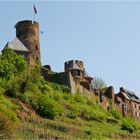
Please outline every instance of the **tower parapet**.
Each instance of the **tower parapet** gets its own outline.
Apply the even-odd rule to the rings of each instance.
[[[39,29],[39,24],[37,22],[33,22],[30,20],[24,20],[19,22],[15,25],[16,29],[16,36],[27,48],[30,52],[30,54],[28,58],[28,62],[30,66],[30,67],[34,67],[38,62],[39,60],[40,62],[40,44]]]
[[[73,77],[75,80],[75,81],[79,82],[83,79],[84,65],[82,61],[76,60],[72,60],[65,62],[65,72],[70,72]]]
[[[72,70],[77,70],[84,71],[84,65],[83,61],[75,60],[71,60],[66,62],[65,63],[65,71]]]

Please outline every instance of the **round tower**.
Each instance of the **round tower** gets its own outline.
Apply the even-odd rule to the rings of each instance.
[[[36,64],[40,64],[40,44],[39,29],[39,24],[37,22],[33,22],[30,20],[23,20],[25,21],[21,21],[17,23],[15,27],[16,27],[16,36],[27,48],[30,52],[30,54],[28,58],[28,62],[30,66],[30,67],[34,67]]]

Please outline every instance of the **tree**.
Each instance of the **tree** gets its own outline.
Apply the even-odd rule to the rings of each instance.
[[[16,74],[21,72],[25,70],[27,67],[26,61],[23,59],[25,58],[23,58],[14,52],[13,50],[9,49],[4,49],[4,50],[1,56],[0,57],[0,77],[5,78],[8,80]]]
[[[93,81],[92,86],[94,89],[99,89],[107,87],[107,85],[103,79],[99,77],[94,77]]]

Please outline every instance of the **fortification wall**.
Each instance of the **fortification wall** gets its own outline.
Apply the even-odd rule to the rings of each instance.
[[[81,85],[77,82],[75,80],[72,76],[70,72],[68,73],[69,75],[69,85],[71,89],[71,93],[74,94],[78,92],[83,93],[89,94],[87,95],[92,97],[91,98],[93,97],[93,92],[88,90]]]
[[[51,82],[57,83],[63,85],[69,86],[69,82],[68,73],[67,72],[63,72],[61,73],[51,74],[47,74],[45,75],[45,79]]]

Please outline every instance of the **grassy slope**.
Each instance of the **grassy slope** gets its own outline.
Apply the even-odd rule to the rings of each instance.
[[[68,87],[58,85],[53,83],[49,83],[43,80],[39,73],[40,71],[40,65],[31,71],[26,64],[23,58],[19,56],[11,50],[6,49],[0,57],[0,139],[39,139],[54,139],[52,138],[61,139],[123,139],[140,139],[140,128],[139,124],[136,124],[133,119],[127,118],[122,118],[119,114],[112,110],[108,111],[103,110],[96,102],[93,98],[89,98],[88,94],[83,94],[78,93],[74,95],[70,95]],[[126,130],[122,130],[122,128]],[[92,97],[93,95],[89,96]]]
[[[129,132],[125,130],[121,130],[121,126],[124,119],[122,117],[114,115],[110,112],[103,110],[92,98],[92,100],[85,96],[80,94],[72,95],[68,92],[68,88],[66,87],[51,83],[46,82],[41,78],[36,78],[36,76],[31,76],[29,78],[17,75],[19,76],[8,82],[0,80],[0,89],[1,97],[0,108],[0,112],[4,112],[5,115],[9,117],[12,122],[17,123],[17,128],[14,129],[14,133],[16,130],[16,138],[26,139],[30,139],[37,138],[35,139],[44,138],[49,139],[53,138],[66,139],[87,139],[92,138],[101,139],[99,138],[106,139],[119,139],[126,138],[133,139],[135,138],[140,139],[140,132],[139,125],[134,124],[136,128],[133,133],[129,133]]]
[[[74,118],[76,119],[71,119],[67,117],[61,116],[59,116],[53,120],[45,119],[43,119],[38,116],[34,114],[29,114],[31,115],[27,115],[24,119],[20,120],[19,126],[18,133],[20,133],[20,137],[25,139],[30,138],[57,138],[55,137],[62,139],[79,139],[77,138],[83,139],[92,138],[101,139],[99,138],[106,139],[129,139],[140,138],[139,130],[131,135],[129,132],[121,130],[121,124],[119,123],[109,123],[105,121],[88,120],[88,121],[78,117]],[[77,106],[81,105],[81,103],[76,103]],[[65,111],[67,110],[68,112],[67,108]],[[82,107],[84,106],[83,104]]]

